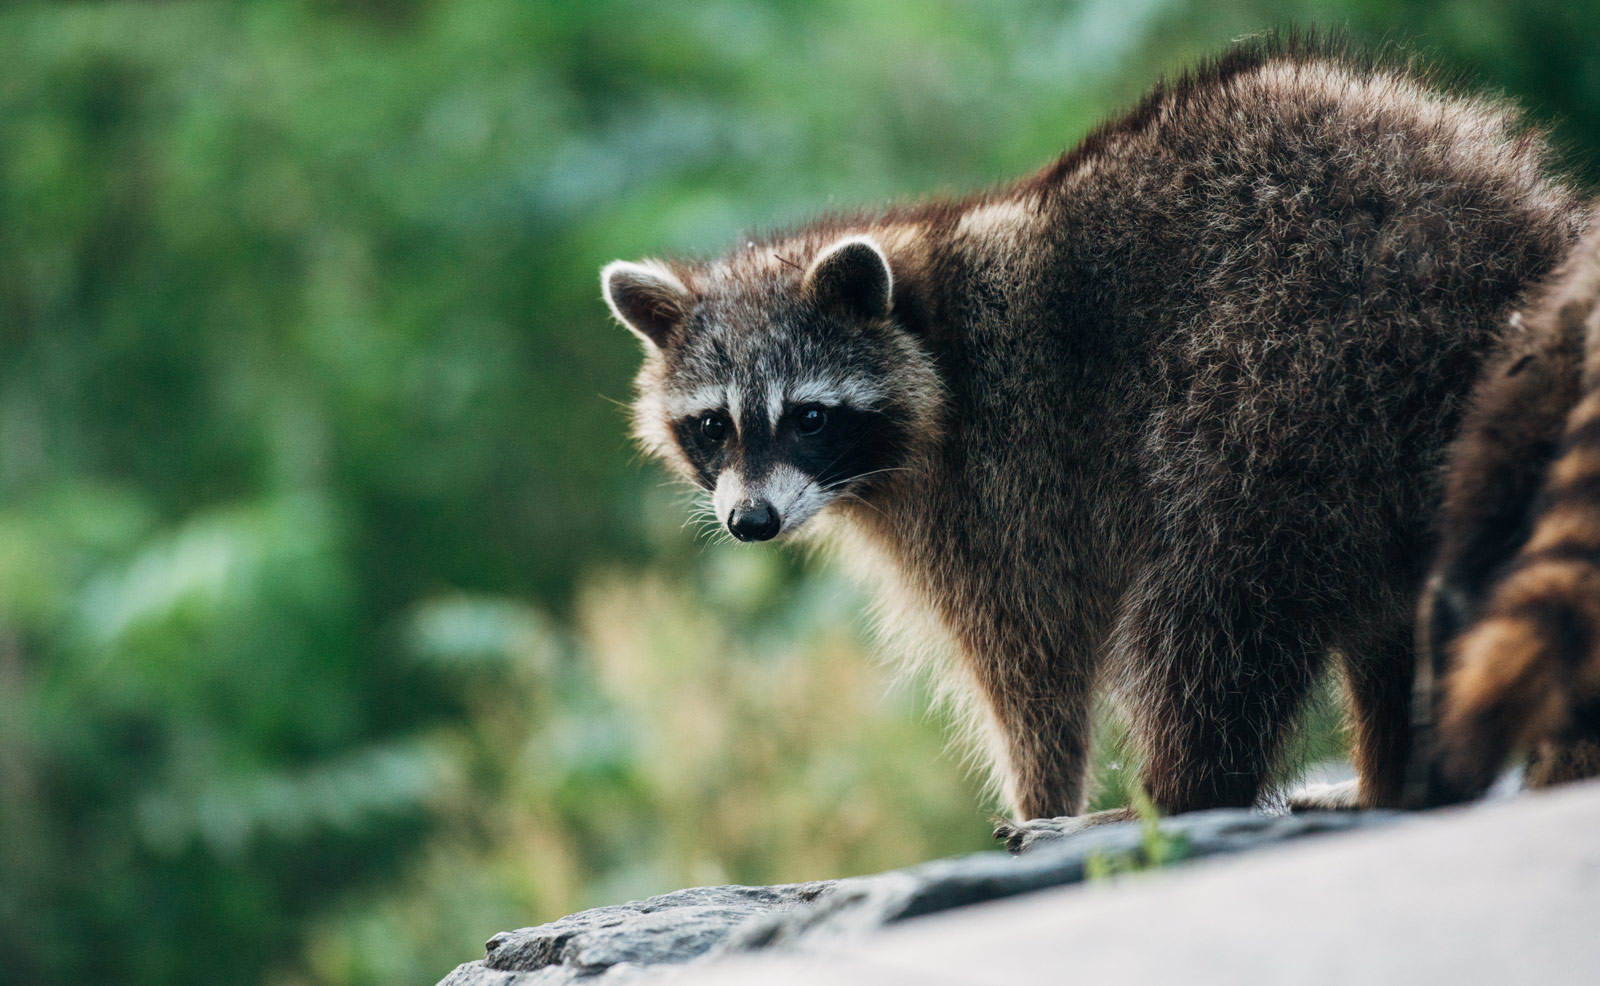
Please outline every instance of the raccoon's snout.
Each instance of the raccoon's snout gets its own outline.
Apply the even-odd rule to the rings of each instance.
[[[735,507],[731,513],[727,523],[730,532],[738,539],[745,542],[769,540],[777,534],[781,526],[781,519],[775,509],[765,500],[752,502],[748,501]]]

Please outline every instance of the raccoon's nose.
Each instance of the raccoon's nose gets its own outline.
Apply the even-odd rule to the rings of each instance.
[[[781,521],[777,513],[765,500],[752,503],[748,502],[735,507],[730,516],[728,523],[729,530],[740,541],[765,541],[775,536],[780,529]]]

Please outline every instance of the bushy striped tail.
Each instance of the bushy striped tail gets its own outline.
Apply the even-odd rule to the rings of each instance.
[[[1436,727],[1434,766],[1446,787],[1470,796],[1486,788],[1512,751],[1525,748],[1536,755],[1530,781],[1548,783],[1600,770],[1594,739],[1600,735],[1600,501],[1600,233],[1586,237],[1539,303],[1556,309],[1532,313],[1529,320],[1554,331],[1581,332],[1583,357],[1579,398],[1568,414],[1562,436],[1533,502],[1525,540],[1489,590],[1475,620],[1447,648],[1448,671],[1444,677]]]

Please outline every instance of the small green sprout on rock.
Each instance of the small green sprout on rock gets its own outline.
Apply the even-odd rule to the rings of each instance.
[[[1108,853],[1100,851],[1093,852],[1085,861],[1085,876],[1088,881],[1099,881],[1160,868],[1183,860],[1189,853],[1188,839],[1180,833],[1164,833],[1160,827],[1161,816],[1141,785],[1131,790],[1131,804],[1140,822],[1143,835],[1139,849]]]

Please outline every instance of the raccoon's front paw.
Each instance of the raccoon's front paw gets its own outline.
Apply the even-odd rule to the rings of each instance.
[[[1359,797],[1359,781],[1352,778],[1341,782],[1307,784],[1292,792],[1285,798],[1290,813],[1305,811],[1355,811],[1361,808]]]
[[[995,839],[1003,843],[1008,851],[1014,854],[1024,853],[1040,846],[1058,842],[1076,833],[1095,826],[1132,820],[1137,817],[1132,808],[1122,808],[1102,811],[1080,816],[1068,816],[1020,821],[1003,820],[997,823],[993,834]]]
[[[994,829],[993,836],[995,840],[1003,843],[1007,851],[1013,854],[1020,854],[1041,845],[1060,841],[1069,835],[1084,828],[1082,817],[1069,816],[1021,821],[1007,820],[998,822]]]

